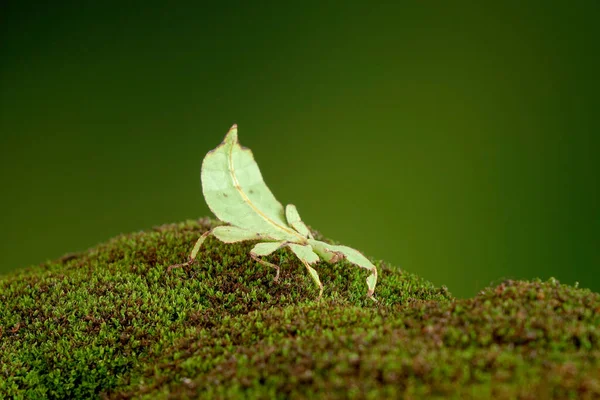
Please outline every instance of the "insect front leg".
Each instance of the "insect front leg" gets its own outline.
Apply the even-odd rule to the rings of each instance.
[[[170,265],[167,269],[167,272],[170,272],[172,269],[191,265],[194,263],[200,248],[203,243],[206,239],[214,230],[209,230],[200,236],[200,237],[196,242],[189,257],[187,262],[183,263]]]
[[[228,226],[218,226],[202,234],[195,244],[187,262],[180,264],[175,264],[168,267],[167,272],[174,268],[182,267],[192,265],[195,261],[198,253],[202,245],[206,239],[211,234],[224,243],[235,243],[250,240],[267,240],[271,239],[267,236],[241,228],[234,226]]]

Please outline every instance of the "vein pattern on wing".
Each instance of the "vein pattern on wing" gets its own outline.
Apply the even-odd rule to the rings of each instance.
[[[210,208],[218,218],[233,225],[270,236],[278,240],[303,241],[303,237],[287,226],[283,207],[276,199],[265,184],[259,169],[250,150],[241,147],[237,139],[237,129],[232,128],[228,133],[223,143],[205,157],[202,172],[202,183],[204,195]]]

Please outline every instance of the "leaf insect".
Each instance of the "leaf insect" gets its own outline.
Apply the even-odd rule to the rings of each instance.
[[[262,175],[250,149],[243,147],[239,144],[237,125],[233,125],[220,145],[207,153],[203,161],[201,171],[201,180],[203,193],[208,206],[218,219],[230,225],[218,226],[204,233],[196,242],[187,262],[170,266],[169,269],[193,264],[206,237],[212,235],[224,243],[233,243],[252,240],[260,240],[250,251],[250,255],[257,263],[276,269],[274,281],[279,281],[280,267],[261,258],[269,255],[280,248],[288,247],[301,261],[320,290],[318,300],[322,296],[323,286],[314,267],[321,259],[328,263],[332,264],[345,259],[351,263],[371,271],[366,280],[368,288],[367,296],[377,302],[373,295],[377,280],[377,269],[363,254],[352,248],[341,245],[332,245],[315,239],[310,231],[301,219],[296,207],[292,204],[283,207],[264,182]]]

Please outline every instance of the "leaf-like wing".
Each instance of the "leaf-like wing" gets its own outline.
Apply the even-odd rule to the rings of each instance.
[[[329,262],[338,262],[342,257],[347,259],[351,263],[363,268],[367,269],[372,272],[367,278],[368,291],[367,296],[372,297],[377,281],[377,269],[363,254],[356,250],[347,246],[339,245],[331,245],[321,241],[313,240],[309,240],[309,243],[316,253]]]
[[[277,240],[303,241],[302,236],[288,226],[285,218],[283,206],[279,203],[266,185],[250,150],[241,146],[238,141],[237,126],[233,125],[220,145],[205,156],[202,166],[201,178],[204,197],[210,209],[219,219],[232,225],[265,235]]]
[[[286,217],[288,224],[304,237],[307,238],[313,239],[313,236],[307,227],[301,219],[298,212],[296,207],[292,204],[288,204],[285,209]]]

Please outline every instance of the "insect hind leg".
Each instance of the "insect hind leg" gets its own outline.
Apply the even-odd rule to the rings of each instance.
[[[276,274],[273,280],[274,282],[278,282],[280,273],[280,267],[277,265],[264,260],[253,254],[250,254],[253,260],[254,260],[262,265],[273,268],[276,270]]]
[[[270,267],[276,269],[276,274],[273,282],[278,282],[279,277],[280,273],[280,267],[277,265],[269,262],[260,258],[269,255],[286,244],[286,241],[281,241],[277,242],[264,242],[256,244],[252,249],[250,255],[254,260],[262,265]]]

